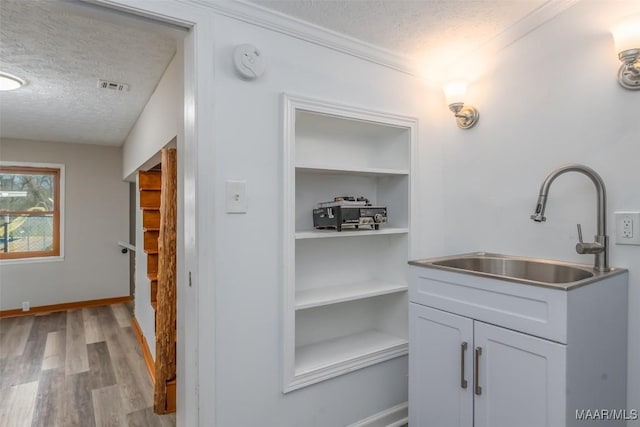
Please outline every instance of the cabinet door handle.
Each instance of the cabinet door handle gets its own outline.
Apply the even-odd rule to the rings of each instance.
[[[482,388],[479,383],[480,358],[480,357],[482,353],[482,348],[480,347],[476,347],[475,352],[475,394],[477,395],[481,395],[482,393]]]
[[[465,356],[468,345],[468,343],[466,342],[462,342],[461,345],[461,366],[460,368],[461,372],[460,385],[462,389],[467,389],[468,384],[466,379],[465,378]]]

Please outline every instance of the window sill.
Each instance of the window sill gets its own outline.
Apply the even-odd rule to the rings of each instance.
[[[23,264],[41,263],[54,262],[59,262],[64,261],[64,256],[63,255],[59,256],[36,257],[28,258],[6,259],[0,259],[0,265]]]

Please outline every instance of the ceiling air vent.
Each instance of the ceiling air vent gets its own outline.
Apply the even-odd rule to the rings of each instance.
[[[123,92],[125,92],[129,90],[129,85],[127,84],[114,82],[105,80],[100,80],[99,78],[98,82],[97,87],[100,88],[118,91]]]

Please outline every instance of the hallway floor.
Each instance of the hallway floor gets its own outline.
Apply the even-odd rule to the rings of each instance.
[[[153,387],[137,340],[131,326],[131,304],[112,305],[33,316],[0,319],[0,427],[27,426],[40,427],[101,426],[175,426],[175,414],[160,416],[153,413]]]

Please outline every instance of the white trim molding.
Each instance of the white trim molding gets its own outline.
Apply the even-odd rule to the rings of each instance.
[[[220,14],[229,17],[287,35],[302,40],[331,49],[383,66],[405,73],[412,74],[413,70],[413,60],[408,57],[365,42],[355,38],[279,12],[266,8],[257,4],[239,0],[190,0],[196,3],[210,7]]]
[[[400,427],[408,424],[408,403],[405,402],[383,411],[382,411],[348,426],[346,427]]]
[[[418,77],[422,76],[418,59],[394,52],[371,44],[358,39],[244,0],[189,0],[193,3],[212,8],[216,13],[331,49],[401,72]],[[537,8],[509,27],[476,49],[472,53],[480,56],[491,55],[517,41],[578,2],[580,0],[547,0],[543,5]],[[467,54],[460,56],[454,63],[463,58],[468,58]]]
[[[544,4],[535,9],[512,25],[496,35],[469,54],[480,57],[490,56],[514,43],[555,17],[567,9],[576,4],[579,0],[547,0]],[[464,55],[461,57],[468,57],[468,55]]]

